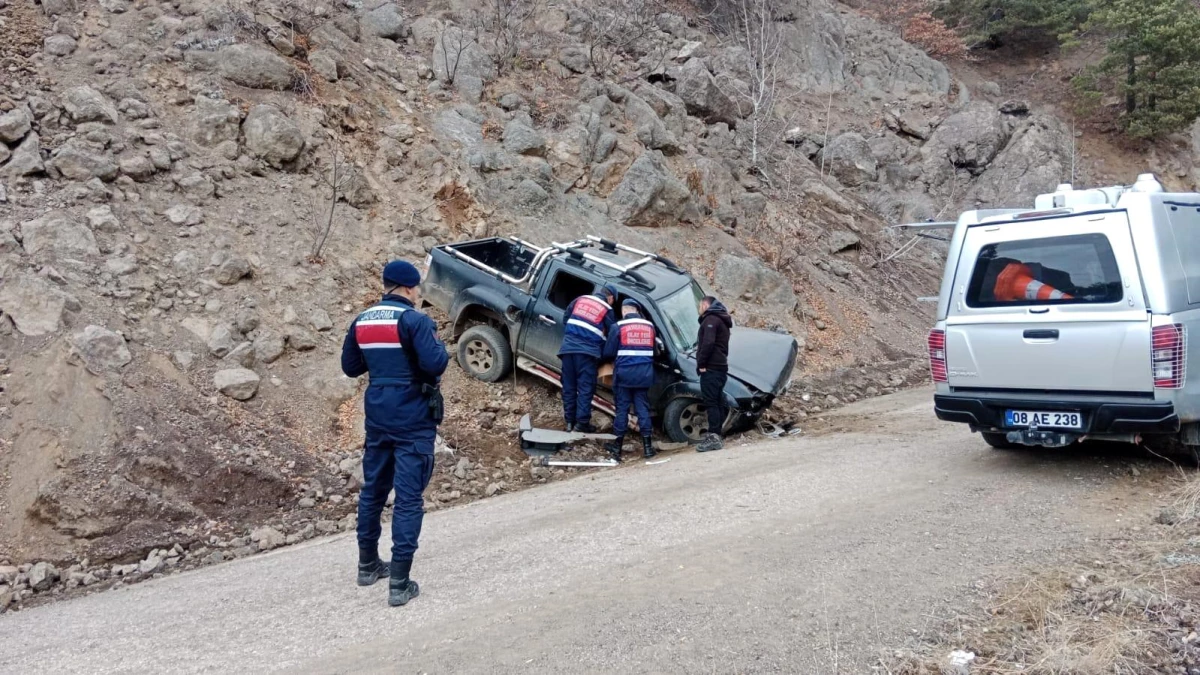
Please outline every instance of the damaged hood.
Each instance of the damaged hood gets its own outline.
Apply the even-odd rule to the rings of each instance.
[[[791,335],[734,326],[731,330],[728,360],[729,366],[729,375],[757,389],[777,396],[790,380],[797,355],[798,343]]]

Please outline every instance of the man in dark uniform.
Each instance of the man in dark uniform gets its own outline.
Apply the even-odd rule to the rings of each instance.
[[[719,450],[723,447],[723,428],[728,409],[725,405],[724,390],[728,375],[728,362],[730,331],[733,325],[732,319],[724,305],[715,297],[707,296],[702,299],[699,309],[701,313],[697,354],[697,365],[700,375],[703,404],[707,410],[708,432],[696,449],[700,452]]]
[[[654,363],[656,336],[653,324],[640,316],[638,303],[630,298],[622,302],[622,319],[609,330],[604,352],[605,360],[614,360],[614,376],[613,387],[616,411],[612,433],[618,438],[606,445],[606,449],[619,462],[631,405],[636,413],[645,458],[652,458],[656,453],[652,446],[652,422],[648,394],[654,382]]]
[[[593,434],[595,430],[591,423],[591,409],[597,383],[600,360],[609,329],[614,325],[612,305],[616,298],[616,289],[610,285],[605,285],[602,290],[603,297],[585,295],[573,300],[564,313],[565,324],[563,341],[559,353],[562,364],[561,380],[565,422],[567,430]]]
[[[358,585],[369,586],[389,575],[389,605],[402,606],[419,594],[418,584],[409,577],[423,521],[423,494],[433,474],[436,430],[441,420],[441,394],[436,387],[450,360],[444,344],[438,337],[433,319],[418,311],[420,275],[416,267],[406,261],[392,261],[383,269],[384,294],[380,302],[360,314],[351,325],[342,347],[342,370],[349,378],[369,373],[369,384],[364,397],[366,439],[363,458],[364,484],[360,491],[357,534],[359,551]],[[378,553],[382,514],[389,491],[395,488],[391,564],[383,562]]]

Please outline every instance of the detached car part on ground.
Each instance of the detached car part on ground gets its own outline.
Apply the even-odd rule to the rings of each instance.
[[[1022,446],[1061,447],[1083,440],[1123,441],[1162,440],[1179,441],[1193,453],[1200,447],[1200,384],[1187,379],[1188,363],[1198,355],[1189,335],[1200,329],[1200,194],[1168,194],[1152,175],[1144,174],[1133,186],[1080,190],[1062,184],[1055,193],[1038,196],[1033,210],[1009,209],[965,212],[956,223],[904,226],[915,228],[953,227],[934,328],[929,337],[931,372],[936,386],[935,407],[939,419],[967,424],[995,448]]]
[[[698,441],[707,430],[696,363],[699,303],[704,294],[692,277],[666,258],[595,237],[542,248],[516,238],[496,237],[434,247],[426,261],[427,273],[423,288],[426,301],[447,313],[452,322],[459,363],[474,378],[493,383],[505,378],[515,366],[561,387],[561,364],[557,355],[563,336],[563,314],[568,304],[580,295],[596,293],[607,283],[618,289],[617,307],[626,298],[636,299],[655,326],[662,343],[656,361],[656,382],[650,393],[652,411],[667,436],[675,442]],[[728,383],[724,393],[730,413],[725,422],[725,431],[751,428],[790,383],[798,352],[797,341],[789,335],[735,327],[731,336]],[[592,405],[609,415],[615,413],[610,392],[602,388]]]

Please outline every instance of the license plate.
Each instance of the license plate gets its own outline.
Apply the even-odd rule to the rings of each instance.
[[[1006,410],[1005,423],[1007,427],[1023,427],[1077,429],[1082,428],[1082,415],[1077,412],[1046,412]]]

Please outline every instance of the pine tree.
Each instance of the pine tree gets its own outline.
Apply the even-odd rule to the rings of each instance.
[[[1047,40],[1056,41],[1083,25],[1096,2],[1092,0],[947,0],[938,12],[948,25],[957,26],[970,46],[998,46],[1006,42]]]
[[[1142,138],[1154,137],[1184,129],[1200,116],[1200,22],[1200,12],[1192,0],[1103,0],[1091,15],[1085,30],[1100,32],[1108,36],[1107,53],[1100,63],[1079,79],[1079,84],[1084,90],[1095,93],[1116,90],[1123,96],[1125,109],[1122,121],[1131,136]]]

